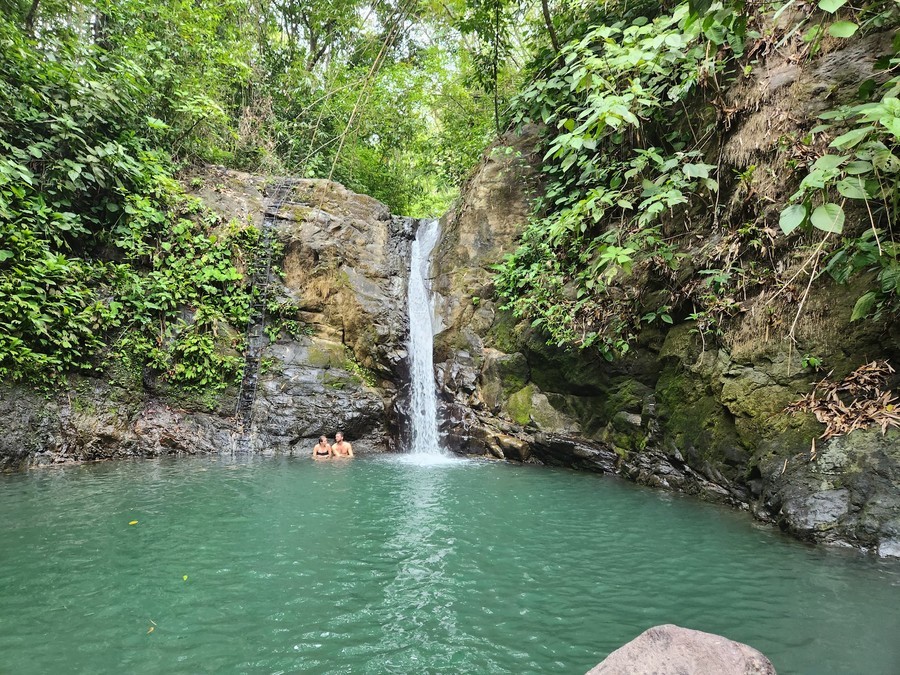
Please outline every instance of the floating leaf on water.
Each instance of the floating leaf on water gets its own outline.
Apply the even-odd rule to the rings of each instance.
[[[153,633],[155,629],[155,627],[154,626],[150,626],[147,631],[147,634]]]
[[[139,521],[138,520],[134,520],[127,523],[130,525],[134,525],[138,524]]]
[[[183,575],[183,580],[186,581],[188,580],[188,575]]]

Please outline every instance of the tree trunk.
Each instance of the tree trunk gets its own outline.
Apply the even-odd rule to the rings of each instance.
[[[541,0],[542,10],[545,23],[547,27],[550,38],[554,51],[558,54],[560,50],[558,38],[552,20],[548,4],[548,0]]]
[[[500,29],[500,3],[497,1],[494,8],[495,15],[494,38],[493,71],[493,83],[494,115],[496,132],[498,136],[500,135],[499,114],[498,86],[499,72],[499,57]]]
[[[112,47],[109,34],[109,18],[107,14],[103,12],[98,12],[94,19],[93,30],[94,43],[98,46],[107,51],[111,51]]]
[[[30,8],[25,18],[25,29],[29,34],[33,33],[34,24],[36,19],[40,0],[32,0]]]

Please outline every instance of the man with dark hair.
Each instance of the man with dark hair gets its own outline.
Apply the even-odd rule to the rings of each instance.
[[[332,446],[333,457],[354,457],[352,446],[352,444],[344,440],[344,435],[342,431],[338,431],[335,435],[335,442]]]

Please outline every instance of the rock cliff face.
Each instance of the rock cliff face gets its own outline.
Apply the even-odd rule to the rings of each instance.
[[[691,322],[644,329],[629,357],[609,364],[596,354],[566,352],[546,345],[543,337],[499,308],[493,292],[491,266],[514,248],[528,216],[530,194],[540,189],[535,128],[504,138],[469,183],[457,208],[445,218],[433,270],[444,330],[436,337],[435,363],[445,406],[443,429],[449,444],[459,452],[617,473],[643,484],[678,490],[753,511],[755,515],[805,539],[859,547],[886,555],[900,554],[900,430],[870,429],[812,445],[824,428],[809,414],[788,414],[784,408],[807,393],[823,375],[801,367],[801,356],[787,334],[797,308],[792,301],[748,297],[744,311],[716,342],[704,340]],[[780,168],[770,164],[778,138],[822,110],[817,92],[824,86],[839,100],[870,75],[858,50],[870,51],[878,45],[853,45],[827,55],[807,70],[771,59],[752,81],[732,91],[736,122],[722,149],[724,172],[741,171],[753,163],[759,176],[777,176]],[[900,326],[895,322],[850,322],[850,309],[862,290],[817,280],[795,330],[798,343],[821,358],[838,379],[875,358],[900,363]],[[726,208],[736,208],[747,197],[737,187],[720,195]]]
[[[265,371],[260,378],[251,434],[254,448],[278,452],[308,445],[311,440],[342,428],[360,450],[379,451],[390,447],[398,421],[395,414],[398,393],[407,371],[405,345],[408,333],[406,298],[409,252],[417,221],[391,215],[386,206],[369,197],[355,194],[336,183],[319,180],[292,180],[288,200],[278,212],[276,224],[277,239],[284,245],[283,282],[275,293],[298,308],[297,319],[303,324],[305,335],[294,337],[282,335],[264,354]],[[232,218],[237,213],[257,223],[262,221],[262,179],[226,171],[220,180],[206,176],[199,194],[213,208]]]
[[[290,193],[275,222],[275,235],[285,250],[281,270],[270,294],[295,306],[301,333],[290,337],[283,332],[264,352],[249,441],[250,449],[268,452],[309,452],[317,437],[343,429],[359,452],[388,450],[397,435],[399,384],[406,380],[406,285],[410,244],[418,222],[390,215],[386,207],[370,197],[354,194],[335,182],[289,179]],[[135,456],[228,451],[236,447],[237,432],[233,417],[237,391],[226,391],[217,401],[201,401],[175,394],[156,382],[130,378],[112,368],[100,378],[72,377],[67,391],[60,395],[41,395],[23,386],[0,386],[0,469],[13,469],[29,465]],[[212,168],[193,176],[191,182],[209,206],[230,220],[260,225],[265,217],[267,184],[261,177]]]

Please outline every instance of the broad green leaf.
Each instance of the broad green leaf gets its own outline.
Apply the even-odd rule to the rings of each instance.
[[[826,203],[816,208],[813,212],[810,219],[813,226],[823,231],[840,234],[842,232],[845,216],[841,206],[834,203]]]
[[[879,122],[894,136],[900,140],[900,116],[893,116],[885,115],[879,119]]]
[[[712,0],[689,0],[688,4],[689,12],[693,15],[697,15],[701,16],[706,14],[712,4]]]
[[[880,274],[881,286],[882,293],[889,294],[900,294],[900,264],[894,261],[887,264]]]
[[[833,23],[829,26],[828,31],[829,35],[839,38],[848,38],[855,34],[860,27],[852,21],[842,20]]]
[[[900,170],[900,161],[890,150],[886,149],[885,150],[881,150],[873,154],[872,159],[873,165],[879,170],[886,173],[894,173]]]
[[[689,163],[684,165],[683,172],[688,178],[708,178],[710,165],[702,164],[691,164]]]
[[[813,165],[813,168],[828,170],[836,168],[842,164],[848,157],[840,155],[825,154],[818,158]]]
[[[847,3],[847,0],[820,0],[818,4],[819,9],[832,14],[842,7]]]
[[[813,169],[801,182],[800,186],[801,190],[808,188],[815,188],[819,189],[825,187],[826,179],[825,172],[820,169]]]
[[[866,138],[874,128],[870,126],[860,127],[851,130],[837,137],[830,143],[830,147],[843,149],[852,147],[856,145]]]
[[[848,177],[838,182],[837,187],[839,193],[843,196],[850,199],[868,199],[869,197],[866,191],[864,182],[858,177]]]
[[[862,83],[859,88],[857,94],[858,98],[862,100],[869,99],[877,87],[877,84],[874,79],[869,78]]]
[[[871,311],[877,300],[877,294],[873,291],[869,291],[860,297],[855,304],[851,314],[851,321],[857,321],[867,316]]]
[[[724,26],[720,24],[714,24],[703,31],[708,40],[717,45],[722,45],[725,41],[727,34],[727,32]]]
[[[147,116],[146,121],[149,128],[157,130],[166,130],[170,128],[168,124],[157,118],[152,116]]]
[[[802,205],[797,204],[786,207],[781,213],[779,219],[779,225],[784,234],[788,235],[804,222],[807,216],[807,209]]]
[[[859,160],[849,163],[844,169],[845,173],[849,175],[858,175],[871,172],[873,168],[871,162]]]

